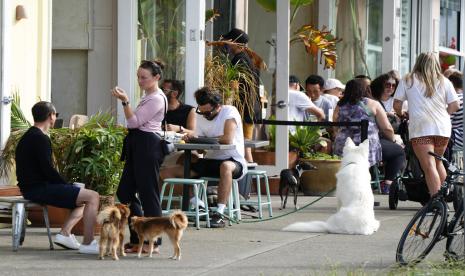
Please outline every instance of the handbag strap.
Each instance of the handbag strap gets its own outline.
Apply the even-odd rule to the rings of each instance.
[[[166,134],[167,122],[166,118],[167,112],[167,108],[168,104],[167,103],[166,96],[162,95],[165,105],[164,106],[164,121],[163,119],[164,123],[164,135],[163,139],[166,140]]]

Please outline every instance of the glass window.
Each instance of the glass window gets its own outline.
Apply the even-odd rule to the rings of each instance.
[[[411,19],[412,13],[412,0],[402,0],[401,4],[400,41],[400,49],[399,68],[399,72],[401,76],[405,75],[410,71],[411,65],[411,45],[412,23]]]
[[[184,81],[185,55],[185,18],[185,0],[138,0],[138,29],[137,52],[137,62],[147,59],[158,59],[165,63],[164,75],[163,79],[174,79]],[[141,97],[142,90],[136,96]]]
[[[460,49],[459,41],[460,37],[460,15],[461,5],[460,0],[440,0],[440,40],[439,42],[440,46],[449,48],[454,49]]]
[[[336,22],[336,36],[343,39],[337,46],[337,51],[339,59],[336,69],[336,78],[345,82],[357,75],[368,75],[373,78],[380,74],[382,69],[382,42],[383,0],[341,0],[336,2],[336,13],[334,21]]]

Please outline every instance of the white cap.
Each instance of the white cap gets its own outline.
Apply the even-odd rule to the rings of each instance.
[[[330,78],[326,80],[323,87],[323,91],[328,90],[330,90],[336,88],[340,88],[344,90],[345,89],[345,85],[343,85],[338,79],[334,79]]]

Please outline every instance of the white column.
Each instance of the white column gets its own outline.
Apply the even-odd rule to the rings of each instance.
[[[333,20],[333,10],[335,6],[335,0],[319,0],[318,3],[318,28],[320,29],[325,26],[335,34],[335,26]],[[328,69],[324,69],[324,58],[319,56],[318,57],[317,74],[324,78],[325,80],[331,77],[332,70]]]
[[[440,0],[432,0],[428,1],[420,1],[420,19],[419,28],[420,32],[418,37],[419,41],[420,48],[420,52],[439,52],[439,47],[440,15]]]
[[[400,8],[400,0],[392,0],[388,1],[383,1],[383,27],[382,62],[382,72],[387,72],[393,69],[397,70],[399,69],[400,47],[400,17],[401,13]]]
[[[10,121],[11,103],[7,103],[8,99],[11,95],[10,78],[9,76],[10,72],[8,64],[11,64],[11,58],[12,48],[11,41],[12,17],[13,5],[12,1],[0,1],[0,40],[2,47],[0,47],[0,150],[3,148],[10,134]]]
[[[248,26],[248,0],[235,0],[235,27],[244,30],[247,34]]]
[[[204,73],[205,51],[205,41],[204,37],[205,33],[205,1],[186,1],[186,47],[185,70],[185,103],[196,106],[196,104],[193,93],[198,89],[204,85]]]
[[[290,5],[289,0],[281,0],[277,2],[277,50],[276,93],[276,101],[283,101],[287,104],[289,101],[288,93],[289,59],[289,42],[290,28],[289,24],[290,18]],[[288,126],[277,126],[276,131],[276,165],[276,172],[269,174],[274,174],[284,168],[288,168],[288,155],[289,147]],[[279,108],[276,109],[276,116],[277,120],[288,120],[288,104],[286,107],[281,109]]]
[[[135,106],[134,99],[135,101],[136,67],[136,55],[137,27],[137,0],[117,0],[117,28],[118,32],[117,37],[117,85],[125,90],[128,94],[130,103]],[[122,106],[118,101],[116,106],[117,114],[117,122],[120,124],[125,124],[125,118]]]

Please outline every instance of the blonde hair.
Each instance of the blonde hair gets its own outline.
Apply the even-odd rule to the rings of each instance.
[[[419,81],[425,85],[426,90],[425,97],[431,98],[435,92],[435,88],[438,81],[443,85],[444,77],[442,74],[438,58],[436,54],[432,52],[425,52],[427,53],[422,53],[417,57],[416,62],[413,69],[410,73],[405,76],[406,82],[410,84],[410,87],[413,86],[413,76],[416,76],[419,80]]]

